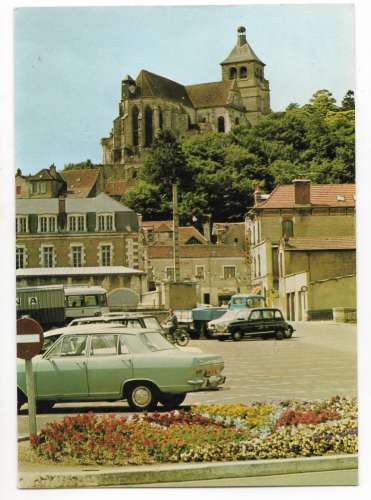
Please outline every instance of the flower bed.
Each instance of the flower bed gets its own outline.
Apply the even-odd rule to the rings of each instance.
[[[114,465],[162,463],[169,462],[200,462],[286,458],[341,454],[352,454],[357,452],[357,409],[355,400],[335,397],[330,400],[313,402],[288,401],[277,403],[257,403],[249,405],[201,405],[192,407],[190,411],[175,411],[166,413],[138,414],[130,417],[111,415],[101,417],[91,413],[65,418],[61,421],[47,424],[37,437],[32,436],[31,446],[38,456],[48,460],[84,464],[110,464]]]

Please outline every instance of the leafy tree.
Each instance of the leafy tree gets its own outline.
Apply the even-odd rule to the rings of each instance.
[[[354,91],[350,90],[348,90],[343,99],[341,103],[342,109],[342,110],[346,111],[347,110],[354,110],[355,108],[355,102],[354,95]]]
[[[326,89],[322,89],[314,93],[310,100],[310,105],[316,110],[324,114],[328,113],[327,112],[336,110],[336,100],[333,96],[331,92]]]
[[[88,160],[77,163],[71,163],[65,164],[63,170],[67,170],[86,169],[91,169],[96,168],[99,166],[97,165],[92,163],[90,159],[86,159]]]

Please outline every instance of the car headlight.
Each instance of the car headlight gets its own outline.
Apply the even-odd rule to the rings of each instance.
[[[222,324],[217,326],[217,330],[218,332],[223,333],[227,331],[228,327],[226,324]]]

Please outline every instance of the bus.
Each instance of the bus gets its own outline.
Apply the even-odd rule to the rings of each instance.
[[[99,315],[109,312],[107,301],[107,290],[99,286],[79,285],[47,285],[45,286],[23,287],[16,289],[17,318],[27,315],[38,321],[44,328],[48,328],[58,326],[63,326],[75,318],[80,317]]]

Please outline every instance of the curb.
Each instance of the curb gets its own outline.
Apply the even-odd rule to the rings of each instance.
[[[120,486],[170,482],[178,482],[200,480],[277,475],[352,469],[358,469],[358,455],[340,455],[338,456],[301,458],[265,460],[199,464],[169,464],[150,466],[133,466],[102,469],[94,471],[81,469],[76,467],[77,471],[41,473],[19,472],[19,488],[23,489],[32,488],[65,488],[88,487]]]

